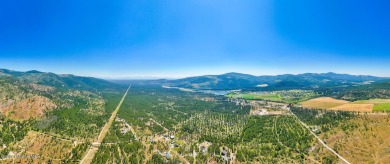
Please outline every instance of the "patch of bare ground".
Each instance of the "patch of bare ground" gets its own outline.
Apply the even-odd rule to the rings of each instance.
[[[52,100],[42,96],[34,96],[22,100],[20,101],[11,103],[6,105],[0,106],[0,112],[11,119],[16,120],[27,120],[31,118],[38,118],[43,116],[45,112],[53,109],[57,107]]]
[[[37,132],[33,131],[29,131],[25,137],[16,145],[20,152],[14,152],[24,158],[19,158],[11,159],[16,163],[61,163],[61,160],[68,159],[71,157],[71,152],[74,147],[74,142],[65,140],[55,137]]]

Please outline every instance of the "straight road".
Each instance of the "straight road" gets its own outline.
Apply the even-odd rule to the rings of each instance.
[[[109,120],[105,125],[101,131],[98,137],[96,142],[93,143],[91,148],[89,148],[86,154],[82,160],[81,159],[80,164],[90,164],[92,161],[96,152],[98,151],[99,147],[101,144],[106,135],[114,120],[124,100],[127,95],[128,91],[129,91],[131,86],[129,86],[123,97],[115,110],[112,114]]]
[[[312,131],[309,126],[308,126],[297,117],[294,113],[290,111],[291,112],[293,116],[295,116],[300,123],[314,136],[315,136],[320,143],[326,148],[341,159],[344,162],[348,164],[350,164],[350,162],[349,162],[339,154],[336,152],[330,147],[320,138],[313,132]]]

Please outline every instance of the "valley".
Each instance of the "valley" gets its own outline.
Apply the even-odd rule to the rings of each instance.
[[[232,90],[204,89],[199,90],[191,88],[168,87],[155,81],[126,81],[126,85],[91,79],[94,82],[80,83],[84,77],[67,76],[63,77],[55,74],[18,72],[14,75],[2,76],[0,93],[2,102],[0,120],[0,150],[2,163],[142,163],[146,164],[159,163],[389,163],[390,136],[386,133],[390,125],[389,100],[384,96],[372,96],[366,100],[343,99],[328,91],[336,88],[308,89],[300,88],[296,89],[264,90],[265,86],[257,90],[245,88]],[[73,82],[69,84],[63,78],[73,77]],[[45,79],[58,79],[57,83]],[[31,81],[24,81],[26,76],[30,77]],[[130,91],[127,85],[131,85]]]
[[[0,4],[0,164],[390,164],[390,1],[288,0],[226,0],[125,0],[103,1],[99,0],[27,1],[3,0]]]

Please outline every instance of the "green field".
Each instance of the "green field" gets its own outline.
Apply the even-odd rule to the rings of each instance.
[[[282,101],[282,99],[281,95],[277,94],[248,94],[250,93],[246,94],[237,94],[231,93],[227,95],[226,96],[226,97],[233,98],[240,98],[250,100],[261,100],[278,101]]]
[[[381,111],[390,112],[390,99],[372,99],[368,100],[361,100],[353,102],[354,103],[365,103],[374,104],[373,111]]]
[[[281,97],[280,95],[272,94],[264,94],[260,95],[254,94],[244,94],[242,97],[245,99],[261,99],[273,101],[281,101]]]
[[[284,90],[282,91],[262,92],[235,92],[227,94],[226,97],[231,98],[243,99],[250,100],[265,100],[277,102],[291,103],[295,104],[304,101],[314,98],[319,96],[313,91],[311,90]]]
[[[390,103],[385,103],[381,104],[375,104],[374,109],[373,107],[373,111],[381,111],[390,112]]]

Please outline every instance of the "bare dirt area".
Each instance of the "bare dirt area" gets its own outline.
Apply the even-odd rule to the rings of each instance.
[[[6,105],[0,106],[0,110],[3,114],[11,119],[16,120],[27,120],[31,118],[35,118],[42,117],[46,111],[51,110],[57,107],[54,103],[54,102],[47,98],[42,96],[32,96],[34,97],[27,98],[17,102],[13,102]]]
[[[67,159],[71,156],[71,152],[74,147],[74,142],[55,137],[45,134],[33,131],[29,131],[22,141],[21,141],[16,145],[14,145],[16,151],[11,153],[20,156],[24,158],[16,158],[12,159],[13,162],[18,163],[61,163],[61,160]]]
[[[339,100],[329,97],[319,97],[321,98],[317,98],[302,102],[301,103],[302,106],[306,108],[326,109],[334,108],[335,107],[346,104],[351,103],[348,101],[343,100]]]

